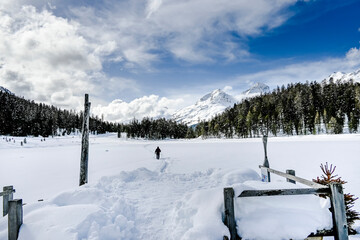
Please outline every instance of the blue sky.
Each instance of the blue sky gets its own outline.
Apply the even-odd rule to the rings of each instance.
[[[123,0],[81,1],[63,0],[2,0],[0,4],[0,84],[21,96],[61,107],[81,109],[84,92],[89,93],[93,103],[93,113],[104,114],[106,119],[122,121],[127,118],[149,116],[170,116],[174,111],[197,101],[200,97],[217,88],[226,89],[228,93],[236,96],[256,82],[266,83],[272,88],[289,82],[320,81],[335,71],[350,72],[360,68],[360,19],[359,15],[360,1],[341,0],[310,0],[304,1],[282,0],[182,0]]]

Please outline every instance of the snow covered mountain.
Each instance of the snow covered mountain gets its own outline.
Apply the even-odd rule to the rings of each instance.
[[[11,94],[13,93],[9,90],[1,86],[0,87],[0,91],[10,94]]]
[[[334,81],[339,80],[344,81],[348,81],[352,79],[352,80],[356,82],[360,82],[360,69],[359,69],[355,71],[350,73],[336,72],[335,72],[325,79],[325,81],[329,81],[332,78]]]
[[[198,123],[202,120],[209,120],[217,114],[222,113],[227,107],[231,107],[237,102],[235,98],[221,90],[218,89],[204,96],[195,104],[179,110],[173,114],[173,118],[175,121],[184,123],[190,126]]]
[[[262,83],[257,83],[254,85],[249,89],[243,92],[244,95],[257,94],[268,92],[270,91],[269,85],[268,87],[266,84]]]

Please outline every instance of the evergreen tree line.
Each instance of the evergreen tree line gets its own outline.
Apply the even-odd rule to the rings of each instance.
[[[137,119],[133,119],[129,124],[122,125],[122,129],[127,133],[127,137],[134,138],[158,139],[163,139],[168,138],[177,139],[189,137],[188,134],[189,128],[184,124],[178,123],[172,120],[166,120],[165,118],[155,119],[148,118],[146,117],[139,121]]]
[[[0,135],[25,136],[29,135],[38,136],[40,135],[45,137],[62,134],[62,135],[74,133],[82,128],[83,112],[77,113],[74,111],[62,110],[58,108],[44,104],[24,99],[10,93],[0,91]],[[122,125],[106,122],[95,116],[90,117],[89,128],[91,132],[95,133],[116,132]]]
[[[69,134],[81,131],[83,119],[83,112],[78,113],[72,110],[62,110],[56,107],[24,99],[10,93],[0,91],[0,135],[23,136],[52,136]],[[89,123],[89,129],[94,134],[99,134],[107,132],[126,132],[128,137],[135,138],[159,139],[170,138],[185,138],[189,128],[183,124],[179,124],[171,120],[167,120],[163,118],[154,120],[155,119],[145,118],[141,121],[135,119],[127,124],[115,123],[104,121],[96,116],[91,116]]]
[[[231,138],[235,136],[243,138],[252,137],[263,135],[300,135],[326,133],[333,134],[338,134],[343,133],[345,125],[350,133],[358,132],[360,113],[360,84],[352,81],[335,81],[331,78],[328,82],[324,81],[322,83],[312,82],[289,84],[286,86],[279,87],[273,91],[250,99],[246,99],[230,108],[223,113],[214,117],[209,121],[203,121],[196,126],[195,135],[206,137],[224,137]]]

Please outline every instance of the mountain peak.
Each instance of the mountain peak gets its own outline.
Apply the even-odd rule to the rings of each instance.
[[[242,93],[246,95],[252,94],[256,94],[263,93],[271,91],[270,90],[269,86],[263,83],[258,82],[256,83],[247,90]]]
[[[205,95],[195,104],[182,109],[174,113],[173,118],[175,121],[184,123],[188,125],[193,125],[199,123],[200,120],[208,120],[218,114],[223,112],[226,108],[232,106],[237,102],[234,97],[230,95],[219,89],[217,89]]]
[[[353,81],[360,82],[360,69],[359,69],[355,71],[350,73],[339,72],[335,72],[328,76],[325,80],[326,81],[330,81],[328,80],[333,79],[335,81],[339,80],[342,81],[348,81],[352,79]]]
[[[207,94],[200,99],[197,104],[201,103],[199,102],[204,102],[209,101],[209,102],[214,104],[219,103],[236,102],[234,98],[220,89],[217,89]]]

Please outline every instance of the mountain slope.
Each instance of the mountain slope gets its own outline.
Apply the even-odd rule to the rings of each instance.
[[[270,90],[269,86],[265,85],[267,84],[261,83],[257,83],[255,84],[249,89],[243,92],[243,94],[247,95],[254,94],[259,94],[267,92],[271,91]]]
[[[339,80],[342,81],[348,81],[352,79],[352,80],[356,82],[360,82],[360,69],[359,69],[355,71],[350,73],[336,72],[332,73],[334,74],[329,75],[329,77],[324,80],[328,81],[332,78],[335,81]]]
[[[174,113],[173,118],[175,121],[184,123],[188,125],[193,125],[198,123],[202,120],[208,120],[217,114],[221,113],[228,107],[233,106],[237,102],[235,98],[219,89],[218,89],[204,96],[195,104],[182,109]]]
[[[270,87],[265,84],[261,83],[256,83],[250,88],[242,93],[241,95],[234,97],[230,95],[219,89],[217,89],[212,92],[207,94],[200,99],[196,104],[189,106],[177,111],[173,115],[173,119],[178,122],[186,124],[189,126],[194,125],[198,123],[203,120],[207,121],[216,115],[222,113],[226,108],[231,107],[236,103],[243,99],[251,97],[270,91]]]

